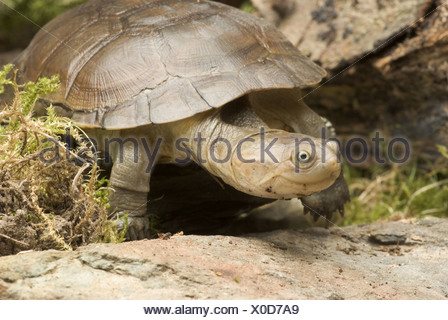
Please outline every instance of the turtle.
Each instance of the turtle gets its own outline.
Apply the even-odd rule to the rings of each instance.
[[[56,74],[60,76],[61,90],[40,98],[36,107],[37,114],[43,114],[50,103],[60,115],[70,117],[94,141],[103,158],[111,160],[111,211],[115,217],[128,216],[127,238],[133,240],[150,237],[149,219],[145,215],[147,211],[151,175],[156,163],[174,163],[181,166],[191,161],[227,186],[254,198],[273,200],[300,197],[308,209],[318,215],[328,216],[337,209],[341,210],[348,198],[347,187],[341,171],[338,143],[322,137],[328,133],[324,120],[303,102],[301,89],[319,83],[327,73],[299,51],[274,27],[260,18],[221,3],[203,0],[91,0],[60,15],[43,28],[14,62],[18,70],[17,81],[25,82]]]

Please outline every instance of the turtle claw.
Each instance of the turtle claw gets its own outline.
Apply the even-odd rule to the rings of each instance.
[[[128,221],[128,227],[126,235],[127,240],[139,240],[146,239],[150,238],[151,234],[150,233],[150,226],[149,219],[146,217],[131,217]]]
[[[151,237],[149,219],[146,217],[129,217],[126,219],[120,217],[117,223],[117,227],[120,231],[124,229],[126,221],[127,220],[127,229],[125,237],[126,239],[131,241],[138,240],[147,239]]]
[[[118,230],[120,231],[124,230],[126,224],[127,229],[125,237],[128,240],[138,240],[145,239],[150,237],[150,224],[149,219],[146,215],[145,217],[147,205],[147,192],[141,192],[130,190],[115,186],[113,186],[113,191],[109,197],[111,206],[109,211],[112,213],[111,217],[116,220]]]
[[[321,217],[329,221],[330,221],[334,212],[339,212],[342,218],[344,215],[344,204],[350,201],[349,190],[341,172],[335,183],[327,189],[309,196],[301,198],[301,201],[304,207],[304,214],[310,213],[316,222]]]

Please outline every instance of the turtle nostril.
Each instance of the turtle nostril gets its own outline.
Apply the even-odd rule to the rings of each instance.
[[[336,160],[338,159],[332,159],[327,162],[328,169],[329,168],[331,169],[329,170],[335,171],[339,169],[340,169],[340,163]]]

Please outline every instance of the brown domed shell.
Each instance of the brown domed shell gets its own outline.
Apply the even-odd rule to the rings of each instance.
[[[210,109],[219,107],[236,98],[254,90],[301,87],[318,83],[326,72],[303,55],[275,28],[258,18],[234,8],[216,2],[191,0],[93,0],[63,14],[52,21],[43,28],[16,62],[17,66],[21,71],[19,81],[35,80],[39,77],[59,74],[61,82],[61,91],[44,98],[54,104],[62,106],[80,126],[120,129],[155,123],[163,123],[179,120]]]

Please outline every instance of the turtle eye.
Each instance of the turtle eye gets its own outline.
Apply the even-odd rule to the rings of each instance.
[[[303,163],[307,163],[309,162],[311,158],[310,154],[306,151],[302,150],[297,153],[296,158],[297,161]]]
[[[293,155],[293,161],[297,167],[303,168],[304,169],[310,167],[314,164],[316,157],[308,152],[307,150],[301,150],[294,154]]]

